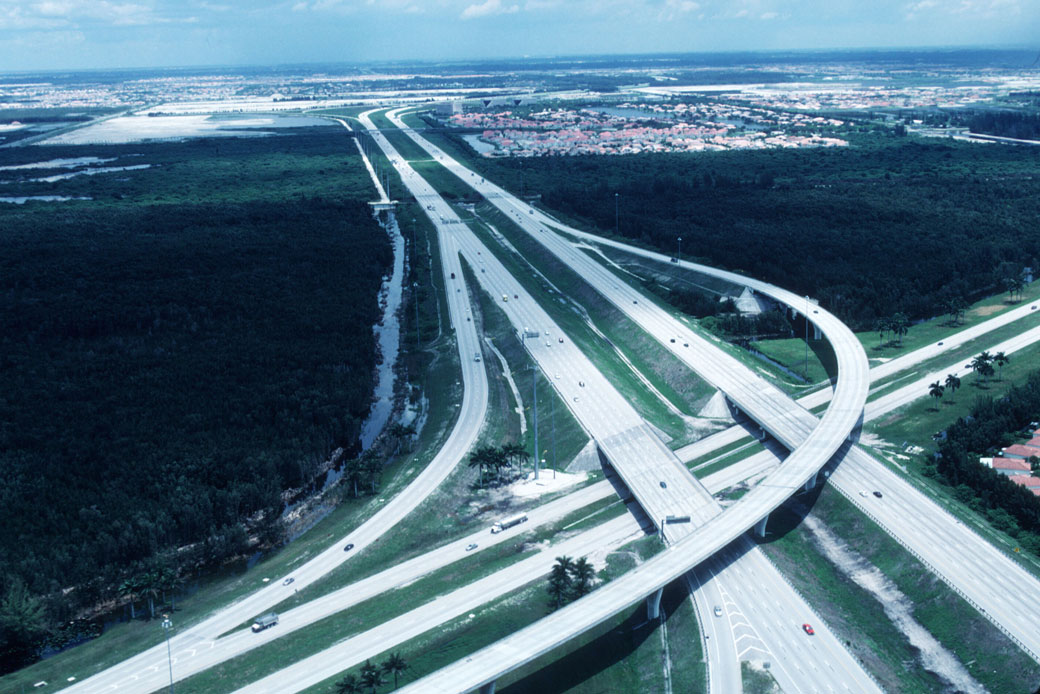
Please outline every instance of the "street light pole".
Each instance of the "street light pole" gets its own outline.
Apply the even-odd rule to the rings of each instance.
[[[619,237],[619,193],[614,193],[615,201],[615,219],[616,217],[615,233],[616,237]]]
[[[554,417],[554,403],[556,398],[555,397],[550,400],[551,410],[552,438],[553,470],[553,478],[556,478],[557,459],[556,452],[555,420]]]
[[[170,681],[170,694],[174,694],[174,684],[172,668],[172,655],[170,646],[169,633],[172,628],[172,622],[167,615],[164,614],[161,624],[165,635],[168,651],[168,658]]]
[[[539,477],[539,457],[538,434],[537,392],[537,367],[532,365],[532,382],[534,415],[533,420],[534,444],[534,478],[536,481]]]
[[[809,296],[806,294],[805,327],[805,378],[807,382],[809,381],[808,370],[807,371],[808,363],[809,328]]]
[[[680,236],[678,237],[677,238],[678,246],[677,255],[677,259],[681,259],[681,245],[682,237]]]

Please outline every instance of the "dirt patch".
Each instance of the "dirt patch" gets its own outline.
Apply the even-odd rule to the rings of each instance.
[[[1007,307],[1003,304],[996,304],[998,305],[984,306],[970,310],[967,314],[983,317],[991,315],[999,312]]]
[[[958,659],[913,617],[913,603],[876,567],[834,535],[827,526],[816,518],[810,515],[803,521],[820,551],[846,576],[877,599],[889,619],[904,635],[917,652],[923,666],[943,679],[949,687],[948,691],[975,694],[986,694],[986,690],[971,675]]]

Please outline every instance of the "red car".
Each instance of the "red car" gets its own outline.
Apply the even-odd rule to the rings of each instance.
[[[814,630],[813,628],[810,624],[806,623],[801,626],[807,635],[814,635]]]

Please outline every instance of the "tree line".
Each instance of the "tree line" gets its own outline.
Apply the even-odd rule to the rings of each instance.
[[[1010,265],[1019,279],[1024,266],[1036,268],[1040,253],[1038,152],[1020,148],[986,147],[952,141],[921,142],[882,134],[854,139],[849,148],[740,152],[645,154],[607,157],[469,158],[484,175],[512,190],[539,194],[546,207],[591,229],[672,254],[681,236],[683,254],[815,297],[857,330],[870,330],[876,320],[902,313],[911,321],[942,315],[950,302],[971,301],[1006,289],[1002,265]],[[465,152],[464,145],[448,143],[447,148]]]
[[[1040,414],[1040,371],[1035,371],[1022,384],[1013,386],[1004,397],[980,399],[975,405],[970,417],[961,418],[947,429],[945,439],[938,444],[934,468],[929,465],[924,472],[935,476],[954,488],[959,499],[986,516],[1001,530],[1015,537],[1023,548],[1040,557],[1040,497],[978,461],[981,456],[999,453],[999,449],[1015,443]],[[976,372],[979,378],[985,378],[981,364],[987,363],[983,353],[972,361],[980,365]]]
[[[377,463],[358,454],[358,435],[369,409],[377,351],[371,327],[379,320],[378,288],[393,256],[387,237],[373,219],[364,198],[297,196],[292,186],[300,170],[313,174],[311,154],[286,154],[293,148],[350,152],[343,138],[307,137],[292,145],[289,137],[242,143],[140,146],[168,163],[167,171],[144,184],[87,176],[98,199],[53,205],[30,204],[5,210],[0,242],[0,459],[0,601],[7,605],[0,627],[0,672],[19,666],[64,636],[55,628],[99,604],[123,603],[135,617],[171,603],[184,581],[206,568],[282,541],[281,515],[288,489],[306,489],[321,477],[333,451],[344,449],[354,494],[369,493],[379,485]],[[341,155],[339,173],[331,170],[318,184],[350,188],[365,173]],[[272,160],[286,168],[287,192],[269,185]],[[191,193],[200,180],[220,202]]]

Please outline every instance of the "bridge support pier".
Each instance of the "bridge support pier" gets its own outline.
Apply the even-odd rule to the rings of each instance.
[[[822,333],[820,329],[817,325],[813,324],[814,334],[814,338],[813,336],[814,341],[818,341],[822,339]]]
[[[815,473],[807,480],[804,486],[804,490],[807,492],[813,490],[817,484],[818,473]]]
[[[765,441],[767,437],[767,432],[763,427],[759,426],[758,429],[758,433],[756,436],[757,440],[761,441]]]
[[[660,614],[660,603],[663,592],[663,587],[647,597],[647,619],[650,620],[658,619]]]
[[[766,529],[766,525],[768,520],[768,515],[755,524],[754,529],[754,533],[756,537],[760,538],[764,538]]]
[[[490,682],[481,686],[479,690],[479,694],[495,694],[496,685],[496,681],[494,680]]]

